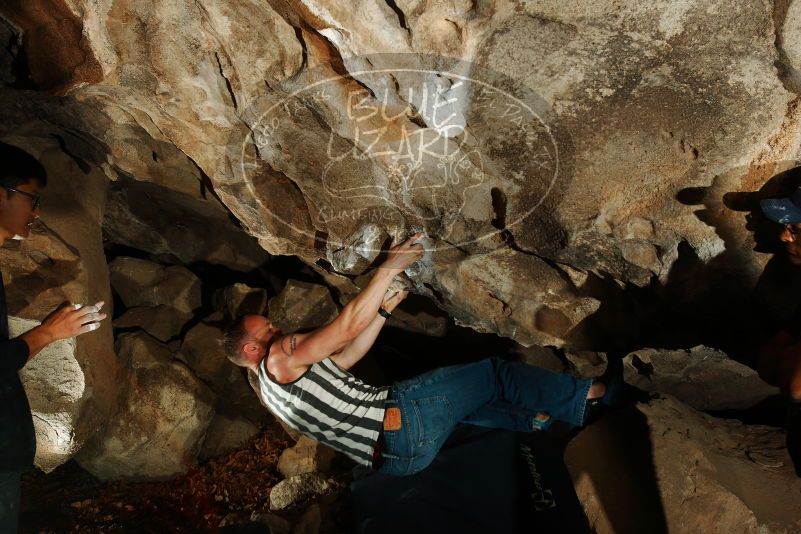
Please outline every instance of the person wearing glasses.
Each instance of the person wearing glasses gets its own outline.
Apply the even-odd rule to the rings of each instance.
[[[787,447],[795,466],[796,474],[801,478],[801,331],[793,333],[781,330],[763,347],[758,356],[757,368],[761,377],[770,384],[778,386],[787,399]],[[785,258],[793,265],[798,266],[801,275],[801,187],[788,197],[762,200],[760,203],[763,214],[769,219],[781,225],[782,229],[779,237],[784,246]]]
[[[20,475],[33,467],[35,451],[35,435],[31,411],[18,372],[31,359],[50,343],[95,330],[107,315],[99,311],[103,303],[87,306],[66,303],[47,316],[40,325],[13,339],[9,339],[8,319],[2,273],[0,271],[0,532],[7,533],[17,532],[20,497]],[[46,170],[37,160],[25,151],[11,145],[0,143],[0,246],[8,239],[26,239],[34,222],[39,216],[39,192],[47,183]]]

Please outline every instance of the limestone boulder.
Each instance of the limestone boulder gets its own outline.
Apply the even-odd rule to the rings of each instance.
[[[322,326],[335,318],[339,311],[329,291],[325,286],[294,280],[289,280],[280,294],[269,301],[269,316],[272,322],[285,332],[290,332]]]
[[[682,188],[709,185],[715,177],[736,168],[795,157],[799,138],[798,107],[776,74],[773,11],[765,3],[720,1],[706,6],[606,2],[589,6],[547,2],[522,6],[502,0],[485,9],[466,2],[447,6],[399,4],[395,16],[382,6],[365,7],[364,20],[326,0],[316,0],[299,13],[326,39],[326,53],[333,46],[343,59],[343,67],[369,91],[344,79],[328,84],[325,92],[317,82],[337,74],[306,72],[266,97],[250,121],[241,145],[254,157],[244,159],[277,189],[288,180],[298,186],[269,212],[291,230],[316,240],[332,270],[363,269],[352,255],[340,260],[342,251],[359,249],[372,224],[395,236],[418,224],[425,227],[436,250],[455,246],[482,254],[506,246],[512,255],[539,257],[550,267],[560,263],[582,272],[643,286],[655,278],[664,282],[677,258],[679,243],[687,243],[703,263],[722,253],[726,245],[717,232],[675,197]],[[524,343],[557,343],[552,320],[540,331],[536,323],[493,326],[499,305],[491,299],[470,299],[476,302],[459,320],[481,330],[488,328]],[[445,310],[463,309],[463,298],[442,290],[444,280],[424,276],[430,265],[409,274],[436,294]],[[250,204],[237,200],[234,186],[222,185],[231,208],[254,228],[259,226]],[[411,157],[406,140],[421,138],[442,160]],[[420,105],[424,94],[443,94],[442,117]],[[517,103],[506,103],[504,93],[465,87],[476,79],[517,95]],[[307,200],[310,223],[285,212],[300,205],[297,192]],[[473,63],[425,60],[424,53],[444,53]],[[304,35],[311,58],[323,48],[309,31]],[[531,267],[521,278],[541,287],[540,269]],[[744,221],[740,221],[727,235],[747,236]],[[754,186],[753,178],[744,172],[735,188]],[[570,300],[574,290],[567,284],[556,294],[562,300]],[[265,246],[281,251],[285,243],[264,237]],[[298,133],[302,132],[303,155],[292,154]],[[539,131],[514,130],[517,124],[540,124]],[[521,102],[538,113],[527,120]],[[514,81],[533,90],[516,93]],[[249,181],[246,172],[233,181]],[[730,50],[739,50],[732,65]],[[287,111],[267,118],[277,108]],[[439,79],[425,75],[435,69]]]
[[[119,356],[126,366],[126,378],[120,386],[122,391],[121,409],[106,425],[103,431],[83,448],[78,459],[80,464],[91,473],[102,480],[117,479],[163,479],[183,473],[196,464],[205,434],[214,416],[214,394],[183,364],[174,360],[167,347],[144,333],[133,333],[120,336],[117,344]]]
[[[292,524],[286,519],[275,513],[266,510],[264,511],[255,511],[251,514],[250,521],[261,524],[269,528],[270,534],[290,534]]]
[[[598,309],[599,302],[594,299],[580,296],[572,284],[563,277],[559,271],[535,256],[520,255],[509,249],[500,249],[491,252],[460,258],[452,263],[436,263],[430,267],[437,276],[436,286],[440,295],[447,295],[448,309],[459,324],[468,325],[479,331],[496,333],[517,340],[524,345],[538,344],[560,346],[563,340],[578,323]],[[536,278],[537,284],[529,283],[529,277]]]
[[[768,397],[779,393],[778,388],[766,384],[753,369],[730,359],[725,353],[703,346],[699,346],[689,350],[667,350],[643,349],[628,355],[624,360],[624,377],[628,383],[648,392],[669,394],[698,410],[712,410],[743,409],[751,407]]]
[[[200,380],[216,393],[218,409],[224,412],[242,415],[254,422],[264,421],[269,416],[262,406],[259,400],[249,385],[243,369],[236,366],[228,360],[222,346],[222,329],[208,320],[199,323],[187,332],[175,357],[185,363]]]
[[[282,510],[301,503],[312,497],[323,493],[331,488],[331,484],[323,477],[317,473],[307,473],[290,477],[281,481],[273,487],[270,493],[270,510]]]
[[[235,414],[217,413],[212,420],[206,432],[202,447],[199,454],[199,460],[202,462],[206,460],[227,454],[244,446],[259,433],[259,426],[246,418]]]
[[[446,335],[449,321],[447,315],[438,311],[434,313],[430,310],[408,310],[397,308],[392,313],[392,317],[386,322],[387,326],[404,329],[408,331],[422,334],[434,337],[442,337]],[[407,303],[404,307],[408,306],[408,300]]]
[[[570,130],[574,148],[575,172],[562,178],[554,191],[555,218],[565,240],[555,255],[560,261],[589,271],[610,273],[617,278],[641,284],[654,275],[664,277],[672,263],[678,239],[685,239],[704,261],[722,251],[723,243],[710,227],[699,224],[690,207],[674,201],[676,191],[693,183],[707,185],[715,176],[752,162],[788,159],[794,155],[799,124],[793,101],[796,96],[786,91],[773,66],[776,57],[772,8],[759,2],[740,3],[726,0],[701,6],[690,3],[648,4],[606,2],[567,6],[560,2],[541,2],[509,16],[485,33],[475,56],[485,65],[523,80],[554,105],[558,119]],[[511,230],[520,246],[531,250],[542,233],[528,223]],[[776,143],[752,143],[753,139],[775,139]],[[738,50],[736,62],[730,63],[732,50]],[[623,162],[637,160],[636,170]],[[658,176],[658,187],[650,181]]]
[[[113,321],[113,328],[124,329],[140,328],[155,338],[163,342],[167,342],[175,337],[180,333],[183,326],[191,319],[191,315],[177,310],[168,305],[160,305],[152,307],[136,307],[128,309],[125,313]]]
[[[327,248],[327,260],[335,271],[344,274],[361,274],[371,265],[382,251],[382,243],[388,239],[386,232],[379,226],[375,224],[367,224],[358,229],[355,233],[345,239],[341,246]]]
[[[216,309],[224,313],[227,317],[232,319],[247,314],[260,314],[266,312],[269,299],[267,291],[261,288],[254,288],[242,283],[238,283],[218,290],[214,296],[214,304]]]
[[[719,419],[701,413],[672,397],[665,396],[629,412],[620,412],[607,416],[581,433],[567,448],[566,461],[575,483],[577,492],[593,529],[598,533],[660,531],[681,533],[702,532],[795,532],[801,529],[801,520],[797,512],[801,499],[801,481],[796,477],[784,444],[784,433],[777,428],[744,425],[738,421]]]
[[[798,1],[791,0],[777,4],[777,14],[784,17],[783,24],[778,29],[779,33],[777,41],[780,53],[780,58],[784,63],[783,67],[784,73],[783,80],[788,88],[795,91],[801,90],[801,38],[798,30],[801,26],[801,6]]]
[[[109,265],[109,270],[112,288],[118,293],[126,307],[167,305],[184,314],[190,314],[201,305],[201,284],[199,279],[185,267],[175,265],[165,266],[145,260],[123,256],[115,259]]]
[[[194,216],[200,212],[218,233],[215,195],[264,249],[274,254],[292,254],[330,274],[357,275],[380,259],[385,237],[399,238],[414,228],[424,228],[435,260],[455,267],[460,254],[485,256],[497,250],[520,258],[514,276],[556,299],[573,303],[584,276],[640,286],[667,281],[684,246],[704,265],[751,238],[740,215],[716,227],[676,196],[682,189],[710,186],[717,177],[733,174],[728,192],[758,189],[768,177],[747,170],[797,158],[801,144],[797,91],[783,68],[796,68],[798,2],[733,1],[644,3],[609,0],[594,3],[534,2],[365,2],[355,11],[331,0],[246,4],[227,1],[115,2],[113,6],[77,0],[66,9],[50,12],[15,4],[0,8],[9,21],[10,42],[22,41],[30,76],[23,80],[9,71],[0,106],[7,122],[76,133],[62,138],[72,154],[86,154],[115,183],[106,236],[181,259],[205,255],[225,264],[252,265],[255,257],[233,232],[210,244]],[[529,343],[565,345],[564,331],[576,336],[589,309],[586,302],[553,312],[554,305],[539,301],[537,322],[514,317],[522,308],[505,301],[512,314],[487,294],[504,293],[494,285],[482,295],[463,294],[447,273],[425,262],[408,272],[416,292],[429,297],[463,324]],[[764,258],[745,245],[737,269],[750,276]],[[25,85],[65,95],[59,99],[17,88]],[[461,269],[479,281],[482,260]],[[21,34],[34,29],[59,35],[59,40]],[[582,299],[602,298],[585,287]]]
[[[203,321],[188,331],[181,344],[179,356],[193,371],[203,381],[210,384],[220,385],[227,382],[233,371],[232,365],[225,356],[222,345],[222,330]]]
[[[168,262],[186,264],[204,262],[226,266],[239,271],[251,271],[268,260],[269,256],[258,244],[256,240],[247,234],[230,219],[228,211],[208,190],[205,194],[207,198],[200,198],[148,181],[139,181],[121,176],[108,188],[103,225],[104,238],[108,241],[145,251]],[[195,190],[205,189],[199,177],[195,182]]]
[[[46,347],[19,372],[25,388],[31,408],[36,436],[37,447],[35,460],[36,466],[46,472],[51,471],[69,459],[79,450],[86,435],[85,429],[81,428],[80,416],[88,397],[86,389],[86,377],[76,359],[76,338],[54,342]],[[9,330],[12,338],[40,324],[39,322],[9,316]]]
[[[302,436],[293,447],[284,450],[279,458],[278,465],[278,470],[283,476],[287,478],[306,473],[325,472],[329,470],[335,453],[332,449],[316,441],[305,436]]]
[[[105,301],[103,311],[112,314],[112,301],[100,227],[102,199],[108,180],[98,168],[85,165],[62,150],[48,131],[29,128],[27,138],[6,138],[2,140],[24,148],[40,160],[49,174],[48,186],[42,193],[41,218],[25,241],[8,241],[0,250],[12,335],[20,334],[36,325],[57,307],[66,302],[89,304]],[[105,320],[99,330],[51,345],[30,361],[20,374],[31,404],[37,436],[36,465],[47,473],[72,458],[116,409],[118,362],[114,352],[110,320]],[[77,180],[82,184],[80,190],[74,187]]]

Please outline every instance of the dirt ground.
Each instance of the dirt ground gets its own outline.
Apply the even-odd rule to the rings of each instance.
[[[277,470],[277,461],[282,451],[294,443],[278,424],[273,424],[242,449],[200,465],[181,477],[159,482],[100,482],[73,462],[69,462],[48,475],[38,471],[23,475],[20,533],[109,532],[163,533],[200,532],[216,532],[224,517],[248,517],[251,512],[269,510],[270,489],[283,478]],[[289,520],[299,512],[291,510],[282,514]]]

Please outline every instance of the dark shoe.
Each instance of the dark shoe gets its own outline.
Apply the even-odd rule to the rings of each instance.
[[[585,406],[584,420],[583,427],[598,420],[608,407],[603,402],[604,397],[592,399],[588,399]]]
[[[606,390],[603,396],[592,399],[588,399],[585,409],[584,425],[590,424],[599,418],[607,409],[617,409],[635,405],[638,402],[646,402],[649,398],[648,394],[626,383],[623,378],[622,358],[609,359],[606,371],[596,381],[605,384]]]
[[[604,383],[606,387],[606,391],[601,399],[601,403],[606,407],[617,408],[632,406],[638,402],[646,402],[650,399],[648,394],[625,382],[623,376],[623,366],[621,358],[610,358],[605,372],[597,381]]]

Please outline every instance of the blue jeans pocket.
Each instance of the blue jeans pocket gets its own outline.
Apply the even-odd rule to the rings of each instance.
[[[443,396],[434,396],[419,399],[411,400],[411,404],[415,415],[418,429],[417,446],[425,446],[436,442],[447,436],[450,432],[455,424],[453,420],[453,412],[451,404],[447,397]]]

